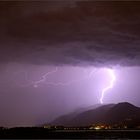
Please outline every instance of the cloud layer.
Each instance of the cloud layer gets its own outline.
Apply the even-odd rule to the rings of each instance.
[[[140,64],[140,11],[140,2],[120,2],[112,2],[74,1],[60,2],[55,1],[51,2],[0,2],[0,31],[1,29],[0,38],[0,59],[1,63],[13,62],[24,63],[38,64],[69,65],[90,65],[101,66],[116,65],[116,64],[129,66],[138,65]]]

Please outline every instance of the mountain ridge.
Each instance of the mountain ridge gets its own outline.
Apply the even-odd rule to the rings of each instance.
[[[59,117],[50,123],[51,125],[55,125],[72,126],[86,126],[90,125],[94,123],[99,123],[112,124],[121,123],[123,122],[129,124],[133,124],[133,122],[138,123],[140,124],[140,108],[133,105],[127,102],[120,102],[122,103],[114,104],[108,104],[100,106],[96,108],[91,109],[75,114],[71,114],[63,115]]]

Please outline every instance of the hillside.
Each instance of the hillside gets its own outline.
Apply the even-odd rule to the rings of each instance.
[[[113,124],[124,122],[130,124],[136,123],[140,123],[140,108],[133,105],[129,103],[125,102],[122,103],[115,104],[111,104],[103,105],[102,106],[92,109],[88,110],[78,113],[73,113],[66,115],[62,116],[58,118],[52,122],[51,121],[51,125],[56,125],[73,126],[85,126],[90,125],[94,123],[98,123]]]

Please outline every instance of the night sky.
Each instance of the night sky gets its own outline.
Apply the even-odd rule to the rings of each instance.
[[[101,93],[104,88],[109,85],[111,78],[108,69],[112,70],[116,78],[112,89],[109,89],[105,95],[103,100],[105,104],[109,103],[128,102],[140,107],[139,97],[140,99],[140,85],[139,87],[140,76],[140,2],[122,1],[117,2],[109,1],[74,0],[62,1],[53,0],[55,1],[29,2],[18,2],[14,1],[0,2],[0,126],[33,126],[44,122],[51,121],[57,117],[75,110],[75,109],[88,107],[100,103]]]

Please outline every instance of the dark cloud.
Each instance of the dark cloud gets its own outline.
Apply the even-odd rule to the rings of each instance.
[[[120,64],[121,65],[139,65],[140,63],[140,2],[122,1],[117,2],[113,2],[77,1],[70,1],[62,2],[54,1],[52,2],[0,2],[0,48],[0,61],[5,63],[10,62],[28,63],[35,64],[50,64],[61,65],[65,64],[76,65],[81,65],[92,64],[97,66],[112,65]]]

